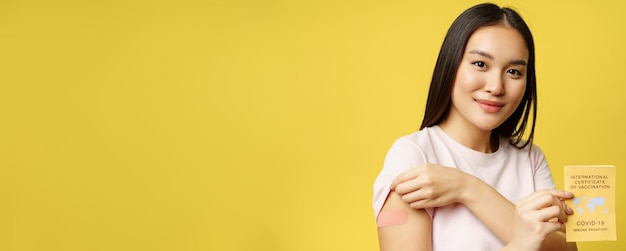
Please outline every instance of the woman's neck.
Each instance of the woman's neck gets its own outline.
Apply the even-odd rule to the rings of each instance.
[[[479,128],[469,125],[461,126],[457,124],[452,125],[451,121],[446,119],[439,124],[439,127],[450,137],[461,144],[469,148],[479,152],[487,153],[491,153],[496,152],[499,146],[499,139],[497,135],[493,135],[491,130],[483,130]]]

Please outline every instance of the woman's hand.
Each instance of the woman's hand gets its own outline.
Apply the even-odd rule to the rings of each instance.
[[[391,184],[391,190],[393,190],[402,196],[402,200],[410,205],[413,209],[419,209],[444,206],[457,202],[463,202],[468,182],[470,178],[476,179],[475,177],[467,174],[455,168],[446,167],[434,164],[424,164],[408,170],[398,176]]]
[[[556,231],[566,232],[564,224],[567,220],[567,215],[572,214],[572,209],[565,205],[563,199],[569,199],[573,197],[571,193],[559,190],[547,189],[537,191],[521,200],[516,206],[516,211],[515,230],[513,239],[508,246],[514,250],[539,250],[543,242],[547,235]]]

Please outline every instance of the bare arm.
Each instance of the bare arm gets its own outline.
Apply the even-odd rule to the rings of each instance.
[[[403,201],[400,195],[393,191],[391,191],[385,203],[382,208],[377,221],[379,226],[378,231],[379,242],[381,251],[432,251],[432,245],[431,236],[432,230],[432,222],[430,217],[424,209],[411,209],[408,204]]]
[[[494,232],[503,243],[511,243],[515,229],[511,227],[514,223],[511,221],[517,217],[515,205],[506,199],[493,188],[476,178],[471,176],[473,180],[469,181],[470,186],[476,188],[467,190],[462,196],[462,203],[466,205],[486,226]],[[547,235],[541,246],[540,250],[551,250],[576,251],[577,247],[575,242],[565,242],[565,234],[561,231],[556,231]],[[563,193],[559,195],[562,199],[570,196]],[[507,247],[503,250],[514,250],[514,248]]]
[[[401,174],[392,184],[391,188],[402,195],[402,200],[413,208],[417,209],[444,206],[456,202],[464,204],[478,218],[504,243],[511,243],[515,232],[515,223],[513,219],[517,218],[516,206],[509,201],[493,188],[479,179],[454,168],[450,168],[432,164],[425,164]],[[575,250],[575,244],[566,244],[562,235],[549,234],[543,243],[543,247],[553,247],[553,250]],[[563,199],[571,198],[571,194],[567,195],[561,190],[557,196]]]
[[[493,188],[472,175],[466,175],[467,187],[473,189],[465,189],[460,196],[462,203],[478,218],[504,243],[508,243],[513,239],[514,228],[513,228],[515,216],[515,205],[509,201]]]

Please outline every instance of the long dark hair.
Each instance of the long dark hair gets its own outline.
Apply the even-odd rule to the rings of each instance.
[[[509,139],[510,143],[517,147],[522,148],[532,143],[535,126],[537,103],[535,65],[535,54],[533,38],[529,28],[519,14],[510,8],[501,8],[493,4],[486,3],[477,5],[466,10],[453,22],[447,33],[441,48],[434,70],[423,120],[420,129],[438,124],[447,117],[450,108],[451,96],[456,74],[463,56],[466,44],[472,34],[479,28],[499,24],[505,24],[517,30],[523,37],[528,48],[529,56],[527,67],[527,82],[525,92],[519,105],[509,118],[492,131]],[[528,140],[521,144],[528,121],[532,113],[532,124]]]

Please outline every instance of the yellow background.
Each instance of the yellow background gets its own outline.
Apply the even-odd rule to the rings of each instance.
[[[478,1],[251,1],[0,1],[0,250],[377,250],[377,236],[371,204],[372,182],[379,171],[388,148],[397,137],[419,129],[431,74],[444,34],[456,15]],[[625,200],[619,196],[626,191],[618,180],[626,180],[623,131],[626,109],[624,1],[535,1],[497,2],[516,7],[527,20],[536,38],[540,106],[536,142],[546,153],[558,187],[562,187],[564,164],[612,164],[617,166],[617,212],[618,242],[579,243],[580,250],[626,250]]]

